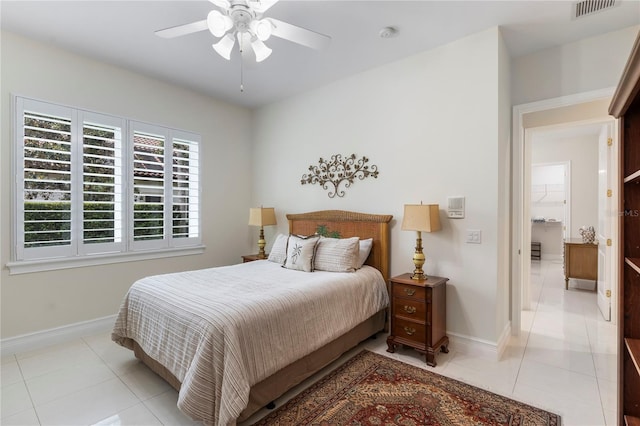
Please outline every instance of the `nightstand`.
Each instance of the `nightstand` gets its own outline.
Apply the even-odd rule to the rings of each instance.
[[[258,254],[252,254],[248,255],[242,255],[243,263],[245,263],[257,260],[261,260],[267,259],[268,256],[268,253],[264,259],[260,259],[262,258],[258,257]]]
[[[391,321],[391,333],[387,340],[388,347],[387,351],[393,353],[397,345],[401,344],[412,347],[426,356],[426,363],[430,366],[436,367],[435,355],[439,350],[448,354],[449,339],[446,335],[446,283],[449,278],[430,276],[425,280],[413,280],[410,273],[390,278],[391,311],[390,315]]]

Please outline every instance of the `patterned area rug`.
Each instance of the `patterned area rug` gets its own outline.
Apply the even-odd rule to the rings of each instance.
[[[365,350],[294,398],[279,409],[255,424],[260,426],[273,425],[316,425],[320,426],[339,425],[384,425],[420,426],[429,425],[561,425],[560,416],[413,366]]]

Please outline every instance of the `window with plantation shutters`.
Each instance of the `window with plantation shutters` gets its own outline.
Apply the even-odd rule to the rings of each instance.
[[[150,253],[201,245],[200,235],[199,136],[195,134],[20,97],[15,97],[16,179],[14,227],[15,231],[12,267],[15,263],[51,259],[69,259],[75,262],[83,257],[97,258],[129,253]]]
[[[17,153],[21,159],[22,169],[18,177],[20,184],[18,193],[19,201],[19,212],[17,216],[20,220],[19,244],[20,252],[30,251],[35,256],[63,256],[71,253],[72,235],[72,110],[44,104],[41,108],[33,108],[33,105],[26,104],[20,119],[21,128],[18,136],[20,143]]]
[[[82,134],[82,240],[85,254],[108,251],[123,251],[123,175],[122,124],[119,119],[108,119],[108,117],[83,113]]]
[[[192,244],[200,238],[199,193],[199,136],[191,133],[142,123],[131,122],[131,131],[133,160],[131,176],[133,182],[131,198],[133,210],[132,245],[134,249],[143,249],[168,247],[179,247]]]
[[[199,147],[194,136],[183,133],[175,135],[172,142],[172,236],[176,245],[180,245],[182,241],[198,237],[199,231]]]
[[[133,133],[133,167],[132,171],[133,183],[133,241],[138,242],[152,242],[147,246],[159,246],[159,244],[153,244],[153,241],[161,241],[165,239],[165,144],[166,136],[153,131],[152,127],[135,124],[136,128]]]

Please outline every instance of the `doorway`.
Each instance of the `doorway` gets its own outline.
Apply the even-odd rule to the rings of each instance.
[[[614,121],[607,113],[609,101],[612,95],[612,90],[604,90],[543,101],[514,107],[513,184],[513,215],[512,244],[515,249],[512,266],[512,334],[519,334],[521,323],[521,309],[528,308],[529,298],[529,283],[531,263],[531,223],[530,209],[531,159],[530,152],[531,138],[535,130],[581,126],[608,123],[610,128],[615,128]],[[616,262],[609,262],[609,277],[604,277],[609,283],[609,293],[605,295],[614,311],[616,307],[616,286],[611,286],[617,275]],[[612,239],[617,231],[617,222],[610,212],[603,214],[603,220],[611,222]],[[610,176],[617,176],[617,162],[612,161],[607,165]],[[567,229],[567,235],[577,234],[577,223],[574,219],[572,227]],[[617,135],[613,135],[613,148],[617,150],[616,143]],[[614,196],[610,201],[611,205],[618,205]],[[611,246],[607,257],[615,256]],[[614,152],[610,158],[617,158]],[[599,184],[596,177],[596,189]],[[615,319],[615,312],[611,313]]]
[[[563,242],[567,237],[567,232],[571,227],[570,223],[571,213],[571,199],[570,195],[571,183],[571,161],[562,161],[560,162],[535,162],[531,164],[530,210],[531,224],[531,243],[533,248],[536,242],[540,252],[539,260],[549,260],[558,261],[562,260],[563,251]],[[532,145],[532,161],[549,160],[546,143],[550,139],[546,138]],[[533,251],[531,259],[536,260]]]

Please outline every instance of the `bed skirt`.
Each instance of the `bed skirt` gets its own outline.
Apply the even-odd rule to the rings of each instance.
[[[290,389],[328,365],[350,349],[356,346],[361,342],[385,328],[386,308],[328,344],[282,369],[276,373],[253,386],[250,391],[249,404],[241,414],[237,421],[242,422],[259,410],[282,395]],[[131,348],[136,357],[177,390],[180,390],[181,383],[170,371],[146,354],[134,340]]]

